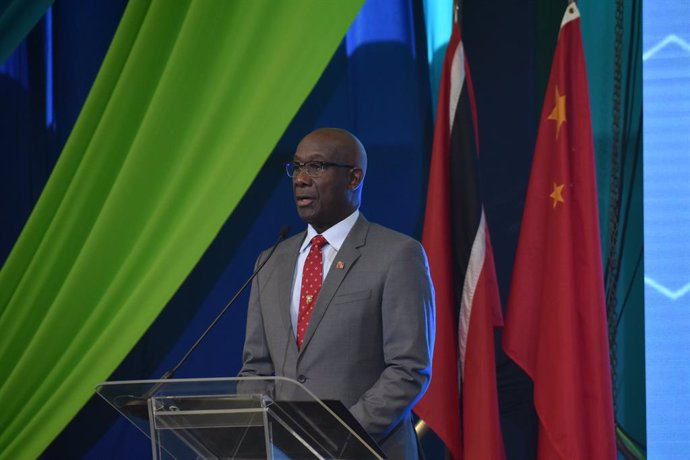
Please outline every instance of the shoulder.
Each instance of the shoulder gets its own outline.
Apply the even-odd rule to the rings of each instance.
[[[421,243],[417,240],[407,235],[376,223],[369,223],[369,229],[367,235],[367,244],[372,243],[381,244],[389,246],[409,247],[411,248],[422,249]]]
[[[367,233],[365,247],[361,249],[368,251],[374,251],[385,255],[379,255],[390,261],[393,260],[405,260],[418,259],[425,265],[427,264],[425,251],[419,241],[407,235],[376,223],[368,223],[369,227]]]

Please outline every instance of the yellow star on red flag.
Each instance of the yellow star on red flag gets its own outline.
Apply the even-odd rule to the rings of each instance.
[[[553,186],[553,190],[551,194],[549,195],[553,200],[553,207],[555,208],[559,202],[564,203],[564,199],[562,195],[562,190],[565,184],[557,185],[554,181]]]
[[[556,139],[557,139],[560,131],[561,126],[566,120],[566,95],[560,95],[558,85],[555,85],[555,105],[551,113],[547,118],[550,120],[556,121],[557,125]]]

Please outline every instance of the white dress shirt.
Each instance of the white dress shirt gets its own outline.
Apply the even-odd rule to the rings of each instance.
[[[346,218],[331,227],[321,234],[329,242],[322,249],[323,264],[322,283],[326,276],[338,252],[347,236],[359,217],[359,210],[357,210]],[[297,325],[299,310],[299,303],[302,280],[303,268],[306,259],[310,248],[312,238],[318,234],[316,230],[309,224],[305,240],[300,248],[295,271],[295,276],[293,282],[291,303],[290,306],[290,313],[293,330],[296,338]]]

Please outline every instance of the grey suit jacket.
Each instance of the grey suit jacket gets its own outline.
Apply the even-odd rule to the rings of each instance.
[[[301,349],[297,348],[289,313],[294,272],[300,246],[306,235],[305,231],[281,243],[252,283],[241,376],[285,376],[299,381],[322,399],[336,399],[342,401],[367,431],[379,442],[390,459],[417,458],[417,449],[410,411],[430,382],[434,327],[434,295],[426,257],[421,245],[410,237],[369,222],[361,214],[336,256],[320,291]],[[265,251],[258,259],[257,265],[266,257]]]

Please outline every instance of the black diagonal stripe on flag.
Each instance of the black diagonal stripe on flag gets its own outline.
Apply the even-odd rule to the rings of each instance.
[[[475,140],[475,131],[468,87],[465,77],[460,93],[450,134],[451,212],[454,264],[454,287],[457,312],[460,312],[461,298],[466,274],[470,260],[471,252],[477,233],[480,221],[482,208],[477,173],[477,146]]]

